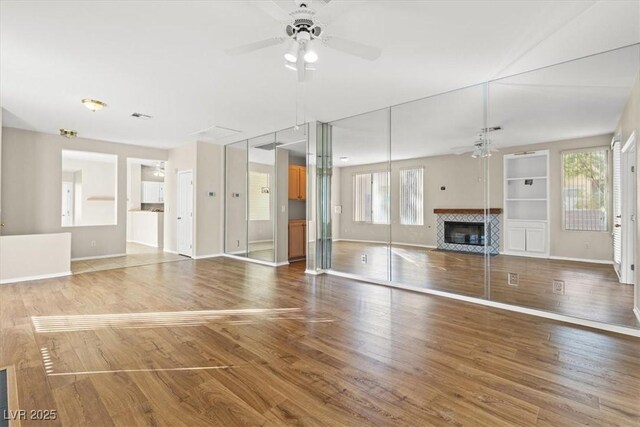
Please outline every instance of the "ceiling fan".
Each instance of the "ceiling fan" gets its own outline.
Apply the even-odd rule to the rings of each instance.
[[[326,35],[324,31],[324,25],[317,20],[315,10],[309,8],[313,0],[295,0],[295,9],[291,11],[285,11],[274,0],[256,2],[255,4],[277,20],[285,25],[284,31],[285,35],[274,37],[229,49],[225,52],[230,55],[241,55],[289,41],[288,49],[284,55],[285,61],[285,67],[297,71],[298,81],[302,82],[306,81],[308,72],[315,69],[314,63],[319,59],[315,48],[319,42],[328,47],[355,56],[372,61],[377,59],[381,53],[381,49],[343,38]],[[317,0],[318,3],[328,4],[331,0]]]
[[[500,126],[495,127],[483,128],[479,134],[475,142],[470,146],[460,146],[451,148],[454,154],[459,155],[466,153],[471,153],[472,158],[479,158],[490,157],[492,152],[498,152],[499,150],[492,146],[492,141],[487,137],[487,133],[502,130]]]

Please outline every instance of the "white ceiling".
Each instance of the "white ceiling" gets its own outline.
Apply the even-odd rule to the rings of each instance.
[[[62,160],[69,160],[88,161],[110,163],[117,163],[117,156],[115,155],[102,153],[90,152],[74,150],[62,150]]]
[[[283,67],[284,44],[239,57],[228,57],[223,49],[279,35],[284,27],[263,11],[264,3],[239,1],[166,2],[142,1],[4,1],[0,2],[1,101],[4,125],[56,134],[61,127],[76,129],[82,137],[168,148],[198,139],[194,132],[215,126],[242,130],[242,134],[218,141],[224,143],[292,126],[296,119],[296,75]],[[381,47],[384,53],[376,62],[370,62],[320,47],[318,69],[306,89],[306,106],[303,118],[329,121],[403,102],[640,41],[640,9],[638,1],[466,1],[333,1],[320,12],[328,33]],[[105,110],[92,114],[79,103],[85,97],[101,99],[109,105]],[[132,112],[151,114],[152,121],[130,118]],[[292,1],[278,1],[283,8],[292,8]]]

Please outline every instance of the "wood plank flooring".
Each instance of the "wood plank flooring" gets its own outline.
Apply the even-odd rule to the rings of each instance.
[[[525,425],[640,425],[640,340],[448,299],[327,276],[304,276],[302,263],[276,268],[220,258],[207,260],[175,262],[74,275],[63,278],[0,286],[0,366],[14,365],[21,409],[56,409],[59,418],[44,425],[94,426],[315,425],[469,425],[502,426]],[[24,420],[21,425],[43,425],[35,420]]]
[[[94,271],[100,271],[128,267],[147,265],[165,262],[181,261],[189,258],[181,255],[164,252],[162,248],[156,248],[132,242],[128,242],[126,246],[127,254],[123,256],[73,261],[71,263],[71,269],[73,274],[84,273]]]
[[[394,245],[389,253],[387,246],[381,244],[339,241],[333,243],[332,269],[380,280],[388,280],[421,288],[436,289],[516,305],[559,313],[586,319],[636,328],[640,328],[640,323],[633,313],[634,286],[619,283],[612,265],[501,255],[490,257],[490,269],[489,286],[485,286],[484,269],[484,257],[480,255],[449,252],[424,248]],[[565,281],[565,290],[561,293],[554,293],[552,284],[555,279]],[[507,278],[510,272],[519,274],[518,286],[509,286]],[[367,253],[368,263],[363,265],[360,256]]]

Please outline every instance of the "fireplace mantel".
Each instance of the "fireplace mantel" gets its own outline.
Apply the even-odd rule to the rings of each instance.
[[[485,209],[456,208],[447,209],[443,208],[437,208],[433,210],[435,214],[454,214],[477,215],[481,215],[485,214]],[[488,210],[488,214],[501,214],[503,210],[502,208],[491,208]]]

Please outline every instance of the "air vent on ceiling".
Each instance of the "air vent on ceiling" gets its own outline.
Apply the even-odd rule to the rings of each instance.
[[[269,143],[253,147],[253,148],[265,150],[269,151],[273,150],[277,147],[283,145],[283,143],[277,142],[273,143]]]
[[[196,135],[198,138],[205,140],[216,141],[236,135],[242,132],[241,131],[233,129],[220,126],[213,126],[193,133],[192,135]]]
[[[135,112],[130,115],[133,117],[147,120],[152,118],[152,116],[146,114]]]

